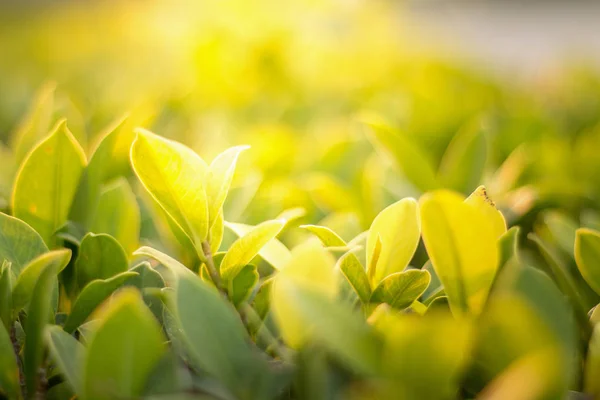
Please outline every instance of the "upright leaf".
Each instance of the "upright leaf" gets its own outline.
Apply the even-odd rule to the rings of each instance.
[[[590,287],[598,294],[600,294],[600,233],[587,228],[581,228],[576,231],[575,248],[575,258],[578,269]]]
[[[371,296],[371,287],[367,275],[363,266],[356,255],[350,251],[340,257],[337,264],[343,275],[352,287],[364,305],[367,304]]]
[[[83,239],[80,246],[78,257],[75,263],[75,268],[78,284],[80,289],[84,288],[88,282],[97,279],[107,279],[127,270],[128,266],[127,257],[123,249],[120,245],[112,236],[105,234],[100,234],[88,233]]]
[[[56,363],[60,372],[71,389],[81,397],[83,393],[83,378],[82,373],[83,361],[85,353],[85,349],[81,343],[71,335],[62,330],[59,326],[50,326],[46,328],[46,341],[51,359]]]
[[[33,259],[47,251],[48,249],[40,235],[26,223],[16,218],[0,213],[0,260],[6,260],[11,263],[11,270],[14,275],[18,276],[21,270]]]
[[[12,288],[11,263],[5,260],[0,265],[0,321],[8,331],[12,325],[12,320],[13,316],[12,309]]]
[[[13,215],[32,226],[50,247],[54,244],[53,233],[66,222],[73,198],[86,162],[85,154],[62,120],[47,138],[38,144],[26,158],[21,166],[16,178],[13,192],[12,203]]]
[[[98,207],[90,225],[90,231],[97,233],[105,233],[114,237],[122,246],[129,256],[138,246],[140,231],[140,210],[135,196],[128,183],[123,177],[116,181],[105,188],[100,195]]]
[[[492,199],[488,196],[487,189],[483,186],[479,186],[476,190],[471,193],[465,202],[479,208],[491,224],[495,235],[499,237],[504,234],[507,230],[506,222],[504,217],[501,212],[497,209],[495,204]]]
[[[91,399],[135,398],[141,395],[150,374],[166,351],[165,340],[160,327],[152,314],[144,304],[138,291],[134,289],[123,289],[103,311],[99,317],[100,323],[90,339],[83,367],[83,397]]]
[[[32,260],[22,271],[17,280],[13,289],[12,296],[13,309],[17,312],[29,304],[35,289],[34,289],[41,275],[46,269],[55,270],[58,275],[67,265],[71,257],[71,251],[67,249],[62,249],[48,252]],[[57,287],[56,275],[52,283],[55,288]]]
[[[21,389],[19,383],[19,370],[17,360],[9,334],[4,325],[0,324],[0,392],[4,394],[9,398],[16,399],[21,399]]]
[[[482,208],[464,201],[461,196],[453,192],[443,190],[426,194],[420,200],[423,225],[423,239],[434,268],[444,287],[454,314],[469,313],[479,314],[486,300],[498,267],[499,252],[497,244],[497,233],[486,213]]]
[[[36,280],[32,292],[25,327],[26,338],[23,356],[24,366],[25,381],[27,392],[31,395],[36,392],[38,386],[40,374],[39,369],[44,361],[45,353],[44,338],[43,338],[45,327],[53,317],[52,300],[57,275],[66,264],[70,257],[70,250],[58,250],[53,252],[48,253],[33,261],[32,264],[41,259],[47,258],[40,270]]]
[[[241,152],[248,149],[250,146],[236,146],[225,151],[217,156],[212,162],[207,172],[206,181],[206,191],[208,202],[209,226],[212,226],[222,208],[228,193],[233,178],[237,160]]]
[[[421,229],[421,222],[417,201],[411,198],[406,198],[389,206],[379,213],[371,225],[367,240],[367,266],[375,269],[368,273],[373,276],[372,281],[375,285],[390,274],[403,271],[409,263],[415,252],[419,242]],[[376,244],[378,237],[381,242],[381,249],[376,263],[373,262]]]
[[[257,255],[264,246],[277,236],[286,224],[286,220],[270,220],[262,223],[254,227],[246,234],[235,241],[225,255],[221,263],[221,274],[225,280],[230,280],[234,278],[245,265],[249,264],[252,259]]]
[[[586,393],[596,398],[600,395],[600,382],[597,377],[600,376],[600,325],[596,325],[589,343],[588,352],[586,360],[584,383]]]
[[[131,161],[133,169],[145,188],[177,225],[190,239],[198,252],[202,252],[202,242],[206,240],[209,229],[208,203],[205,185],[205,178],[208,167],[204,161],[190,149],[178,143],[160,137],[147,131],[139,129],[131,149]]]

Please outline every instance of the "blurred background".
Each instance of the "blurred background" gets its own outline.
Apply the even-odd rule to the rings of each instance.
[[[65,115],[70,129],[90,155],[102,130],[127,113],[129,128],[139,125],[187,144],[208,160],[230,145],[251,144],[253,149],[244,153],[225,212],[226,220],[253,223],[269,218],[297,205],[306,209],[305,221],[325,223],[349,239],[367,228],[377,212],[396,199],[442,186],[467,193],[483,182],[511,222],[532,230],[558,210],[574,224],[599,225],[600,167],[600,74],[600,6],[597,2],[557,1],[381,1],[377,0],[215,1],[42,1],[0,2],[0,135],[3,176],[0,186],[0,201],[7,207],[14,172],[23,156],[13,145],[19,131],[35,129],[46,133],[58,118]],[[368,123],[395,131],[391,141],[381,140]],[[434,179],[424,183],[419,171],[430,171]]]

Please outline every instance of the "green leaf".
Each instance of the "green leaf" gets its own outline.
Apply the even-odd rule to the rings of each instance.
[[[281,272],[275,279],[272,289],[272,307],[275,318],[287,343],[294,348],[301,348],[310,340],[315,340],[323,344],[334,354],[356,370],[367,373],[374,373],[379,369],[380,344],[376,337],[361,315],[342,304],[336,303],[329,295],[297,280],[294,276]]]
[[[267,243],[259,250],[258,255],[277,270],[281,270],[286,264],[290,262],[291,257],[290,252],[285,245],[275,238]],[[225,222],[225,226],[237,235],[239,237],[243,237],[256,227],[250,225],[235,223]]]
[[[131,161],[133,169],[145,188],[177,225],[190,239],[198,253],[202,253],[202,242],[206,240],[209,230],[208,203],[204,179],[209,168],[204,161],[190,149],[178,143],[167,140],[145,130],[138,129],[136,138],[132,144],[131,153]]]
[[[9,399],[22,399],[19,382],[19,370],[17,360],[9,334],[4,325],[0,325],[0,391],[4,393]]]
[[[177,279],[174,283],[175,291],[171,299],[171,309],[180,330],[180,339],[187,350],[193,365],[215,377],[235,394],[243,398],[266,398],[259,396],[250,396],[252,392],[256,393],[266,389],[262,386],[266,377],[266,365],[264,359],[258,357],[250,346],[246,331],[235,309],[219,294],[215,288],[204,282],[196,275],[184,268],[176,267],[173,271]]]
[[[131,288],[122,290],[103,311],[99,318],[101,322],[90,339],[83,369],[83,398],[94,399],[137,398],[142,394],[149,376],[166,351],[165,340],[160,327],[152,314],[144,304],[140,294],[136,289]]]
[[[56,270],[56,274],[60,273],[69,263],[71,256],[71,251],[67,249],[62,249],[48,252],[34,259],[23,269],[18,277],[13,290],[12,296],[13,310],[18,311],[27,306],[30,302],[38,280],[43,271],[49,269]],[[53,285],[55,288],[57,283],[55,275]]]
[[[368,137],[375,147],[377,151],[385,156],[390,158],[404,175],[412,184],[423,192],[437,189],[439,185],[433,165],[426,155],[408,135],[400,132],[396,133],[391,131],[387,128],[376,124],[369,124],[370,128]]]
[[[209,232],[210,244],[212,255],[218,252],[222,242],[224,234],[224,222],[223,211],[221,210],[216,219],[212,225]]]
[[[97,218],[98,207],[102,207],[102,185],[115,178],[129,173],[129,154],[134,135],[133,131],[127,123],[128,117],[121,117],[109,125],[104,132],[100,133],[99,138],[91,157],[88,165],[84,171],[77,190],[69,216],[69,219],[80,223],[90,230],[90,225],[95,217]]]
[[[118,274],[106,280],[98,279],[93,280],[86,285],[78,296],[64,325],[64,330],[69,333],[73,333],[80,325],[84,323],[91,313],[106,299],[114,292],[121,287],[129,279],[138,275],[136,272],[128,271]]]
[[[37,93],[27,113],[12,136],[12,147],[15,154],[16,162],[19,163],[25,158],[28,153],[36,144],[40,140],[48,134],[54,112],[54,94],[56,87],[55,82],[48,82],[41,87]]]
[[[83,239],[80,246],[78,257],[75,263],[75,271],[79,288],[84,288],[88,282],[97,279],[107,279],[127,270],[128,266],[127,257],[123,249],[117,241],[111,236],[107,234],[100,234],[88,233]]]
[[[513,226],[500,237],[498,244],[500,251],[500,257],[498,265],[500,269],[509,261],[514,258],[518,261],[519,257],[518,250],[518,246],[520,231],[520,227],[516,226]]]
[[[312,233],[319,238],[325,247],[342,247],[346,246],[346,242],[333,231],[329,228],[323,226],[313,225],[303,225],[299,227],[307,230]]]
[[[37,232],[26,223],[18,219],[0,212],[0,260],[6,260],[10,262],[12,271],[16,277],[20,272],[31,260],[49,250],[43,240]]]
[[[72,390],[81,396],[83,392],[83,380],[82,373],[83,361],[85,350],[84,346],[72,336],[64,331],[58,326],[50,326],[46,328],[46,343],[48,347],[50,356],[57,366],[60,372]]]
[[[480,183],[483,174],[487,156],[487,152],[486,139],[479,121],[467,123],[458,133],[454,135],[444,154],[440,163],[439,172],[439,180],[444,186],[462,193],[467,194]]]
[[[375,289],[371,297],[371,302],[380,303],[386,303],[393,307],[401,310],[408,307],[422,295],[427,288],[431,280],[431,276],[427,270],[409,270],[402,272],[394,273],[385,278]]]
[[[594,398],[598,398],[600,395],[600,382],[597,377],[600,376],[600,325],[596,325],[589,343],[584,375],[584,387],[586,393]]]
[[[208,202],[209,226],[212,226],[218,215],[221,211],[229,190],[233,178],[237,160],[241,152],[247,150],[251,146],[236,146],[225,151],[217,156],[212,162],[207,172],[206,181],[206,191]]]
[[[140,231],[140,210],[135,196],[127,180],[123,178],[120,178],[105,188],[100,195],[98,207],[90,226],[90,231],[97,233],[105,233],[114,237],[122,246],[128,255],[132,253],[138,246]]]
[[[242,268],[238,274],[228,283],[228,291],[229,297],[234,305],[237,306],[249,297],[259,280],[259,275],[256,266],[251,264],[248,264]]]
[[[8,331],[12,325],[13,320],[12,316],[12,280],[10,266],[10,262],[4,260],[0,266],[0,321]]]
[[[483,308],[498,268],[499,250],[497,245],[498,233],[486,210],[480,206],[463,201],[463,197],[454,192],[442,190],[425,194],[420,201],[424,243],[436,273],[443,284],[454,314],[470,313],[479,314]]]
[[[126,285],[135,286],[142,292],[144,301],[158,319],[162,322],[163,306],[162,301],[159,299],[146,293],[146,289],[157,288],[161,289],[165,287],[165,283],[161,275],[157,271],[152,268],[148,262],[143,262],[130,269],[130,272],[134,272],[139,275],[134,276],[127,280]]]
[[[31,293],[31,300],[29,305],[27,318],[24,326],[26,335],[24,351],[23,355],[25,382],[28,394],[33,394],[37,390],[39,379],[39,369],[42,365],[45,356],[44,335],[45,326],[53,319],[52,299],[56,285],[56,277],[68,262],[71,255],[71,250],[65,249],[50,252],[34,260],[29,266],[25,268],[21,276],[22,277],[28,268],[35,268],[35,264],[40,264],[42,268],[36,268],[38,272],[35,277],[35,285]],[[18,281],[14,291],[20,286]]]
[[[421,227],[418,204],[413,198],[406,198],[389,206],[379,213],[371,225],[367,240],[367,265],[375,270],[368,273],[373,276],[371,284],[375,285],[388,276],[394,273],[403,271],[411,260],[418,245],[420,237]],[[381,249],[376,264],[372,262],[374,258],[374,252],[378,238],[381,242]]]
[[[575,258],[578,269],[590,287],[598,294],[600,294],[600,233],[587,228],[581,228],[576,231],[575,248]]]
[[[227,252],[221,263],[221,273],[224,280],[228,281],[236,277],[242,268],[250,262],[260,251],[264,246],[277,236],[286,224],[286,220],[272,220],[261,223],[253,228],[233,243]]]
[[[485,186],[478,186],[469,196],[464,202],[473,206],[479,208],[491,225],[495,235],[499,237],[505,233],[507,229],[505,219],[502,213],[497,209],[495,204],[491,198],[489,197]]]
[[[363,266],[356,255],[350,251],[338,259],[337,265],[345,278],[349,283],[359,297],[363,304],[367,304],[371,296],[371,289],[368,277]]]
[[[54,245],[53,233],[66,222],[73,198],[86,162],[85,154],[62,120],[47,138],[38,144],[26,158],[21,166],[16,178],[13,192],[12,205],[13,215],[27,223],[39,234],[50,247]]]

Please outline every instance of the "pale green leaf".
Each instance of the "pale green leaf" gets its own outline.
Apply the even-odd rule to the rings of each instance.
[[[228,294],[233,304],[237,306],[249,297],[259,280],[259,275],[256,266],[251,264],[248,264],[242,268],[238,274],[228,284]]]
[[[364,305],[368,303],[371,296],[371,289],[368,277],[363,266],[356,255],[350,251],[345,254],[339,259],[337,264],[343,275],[352,287]]]
[[[286,224],[286,220],[270,220],[262,223],[254,227],[249,231],[234,242],[225,255],[221,263],[221,274],[226,281],[233,279],[245,265],[249,264],[252,259],[257,255],[264,246],[277,236]]]
[[[587,228],[581,228],[576,231],[575,248],[575,259],[579,270],[585,280],[596,293],[600,294],[600,233]]]
[[[209,230],[208,203],[204,178],[209,168],[200,157],[190,149],[178,143],[160,137],[142,129],[138,129],[136,138],[132,144],[131,153],[131,161],[133,169],[145,188],[177,225],[190,239],[198,253],[202,253],[202,242],[206,240]]]
[[[465,202],[463,197],[455,192],[441,190],[424,195],[420,201],[424,243],[436,273],[443,284],[454,314],[469,313],[478,314],[482,310],[495,277],[498,266],[499,254],[497,243],[498,236],[493,224],[482,207]]]
[[[46,328],[46,343],[48,347],[50,356],[57,366],[60,372],[72,390],[81,396],[83,387],[82,383],[83,381],[82,372],[83,360],[85,351],[84,346],[71,335],[63,330],[58,326],[50,326]]]
[[[38,144],[26,158],[20,168],[15,181],[12,200],[13,215],[29,224],[44,240],[51,248],[54,243],[53,234],[66,222],[74,195],[86,162],[85,154],[62,120],[47,138]]]
[[[91,281],[85,286],[76,299],[71,309],[71,311],[64,325],[64,330],[69,333],[73,333],[81,324],[83,324],[93,311],[106,299],[114,292],[121,287],[129,279],[138,275],[136,272],[126,271],[118,274],[108,279],[96,279]]]
[[[276,269],[280,270],[290,261],[291,257],[290,252],[286,246],[277,239],[274,238],[264,245],[257,254]],[[225,226],[233,232],[239,237],[247,235],[254,227],[245,224],[225,222]]]
[[[0,391],[7,395],[7,398],[16,399],[22,399],[19,382],[19,369],[17,364],[17,360],[9,334],[4,325],[0,323]]]
[[[338,235],[334,231],[329,228],[324,226],[312,225],[303,225],[299,227],[312,233],[319,238],[325,247],[341,247],[346,246],[346,242]]]
[[[34,259],[23,269],[18,277],[14,287],[12,295],[13,309],[18,311],[25,307],[30,301],[33,294],[35,285],[43,271],[47,269],[56,270],[56,274],[52,283],[56,287],[56,275],[66,267],[71,257],[71,251],[67,249],[62,249],[48,252]]]
[[[15,276],[18,276],[20,272],[31,260],[49,250],[43,240],[37,232],[26,223],[16,218],[0,213],[0,260],[6,260],[11,263],[11,269]]]
[[[212,162],[207,172],[206,181],[206,192],[208,201],[209,225],[211,227],[219,213],[220,213],[228,193],[234,174],[238,158],[241,152],[247,150],[251,146],[236,146],[225,151],[217,156]]]
[[[150,374],[166,351],[165,338],[157,321],[145,305],[138,291],[134,289],[123,289],[103,311],[99,317],[100,324],[90,338],[83,368],[83,398],[94,399],[137,398],[142,394],[148,378]]]
[[[127,258],[123,249],[120,245],[112,236],[105,234],[100,234],[88,233],[83,239],[80,246],[78,257],[75,263],[75,272],[80,290],[89,282],[96,279],[107,279],[127,270],[128,266]]]
[[[421,227],[418,204],[413,198],[406,198],[389,206],[378,214],[371,226],[367,240],[367,264],[370,269],[369,274],[372,278],[372,284],[376,285],[387,276],[393,273],[403,271],[411,260],[418,245],[420,237]],[[381,242],[381,249],[377,262],[373,264],[374,252],[378,238]]]
[[[100,195],[98,207],[90,225],[90,231],[97,233],[105,233],[114,237],[122,246],[129,256],[138,246],[140,231],[140,211],[136,198],[126,179],[120,178],[113,183],[105,187]]]
[[[398,272],[390,275],[383,279],[373,291],[370,301],[376,303],[386,303],[393,307],[401,310],[407,308],[421,296],[427,288],[430,283],[431,277],[428,271],[415,269],[402,272]]]

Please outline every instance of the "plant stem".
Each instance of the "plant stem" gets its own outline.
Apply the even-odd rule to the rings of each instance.
[[[256,332],[258,339],[268,343],[270,348],[276,356],[283,360],[288,360],[290,356],[288,349],[281,345],[277,338],[272,334],[255,311],[253,307],[246,302],[245,302],[240,305],[240,314],[244,323],[248,329],[253,328]]]
[[[202,243],[202,250],[204,254],[205,260],[206,265],[210,276],[213,282],[218,289],[222,291],[222,283],[221,278],[219,272],[216,268],[212,255],[210,244],[207,240]]]

